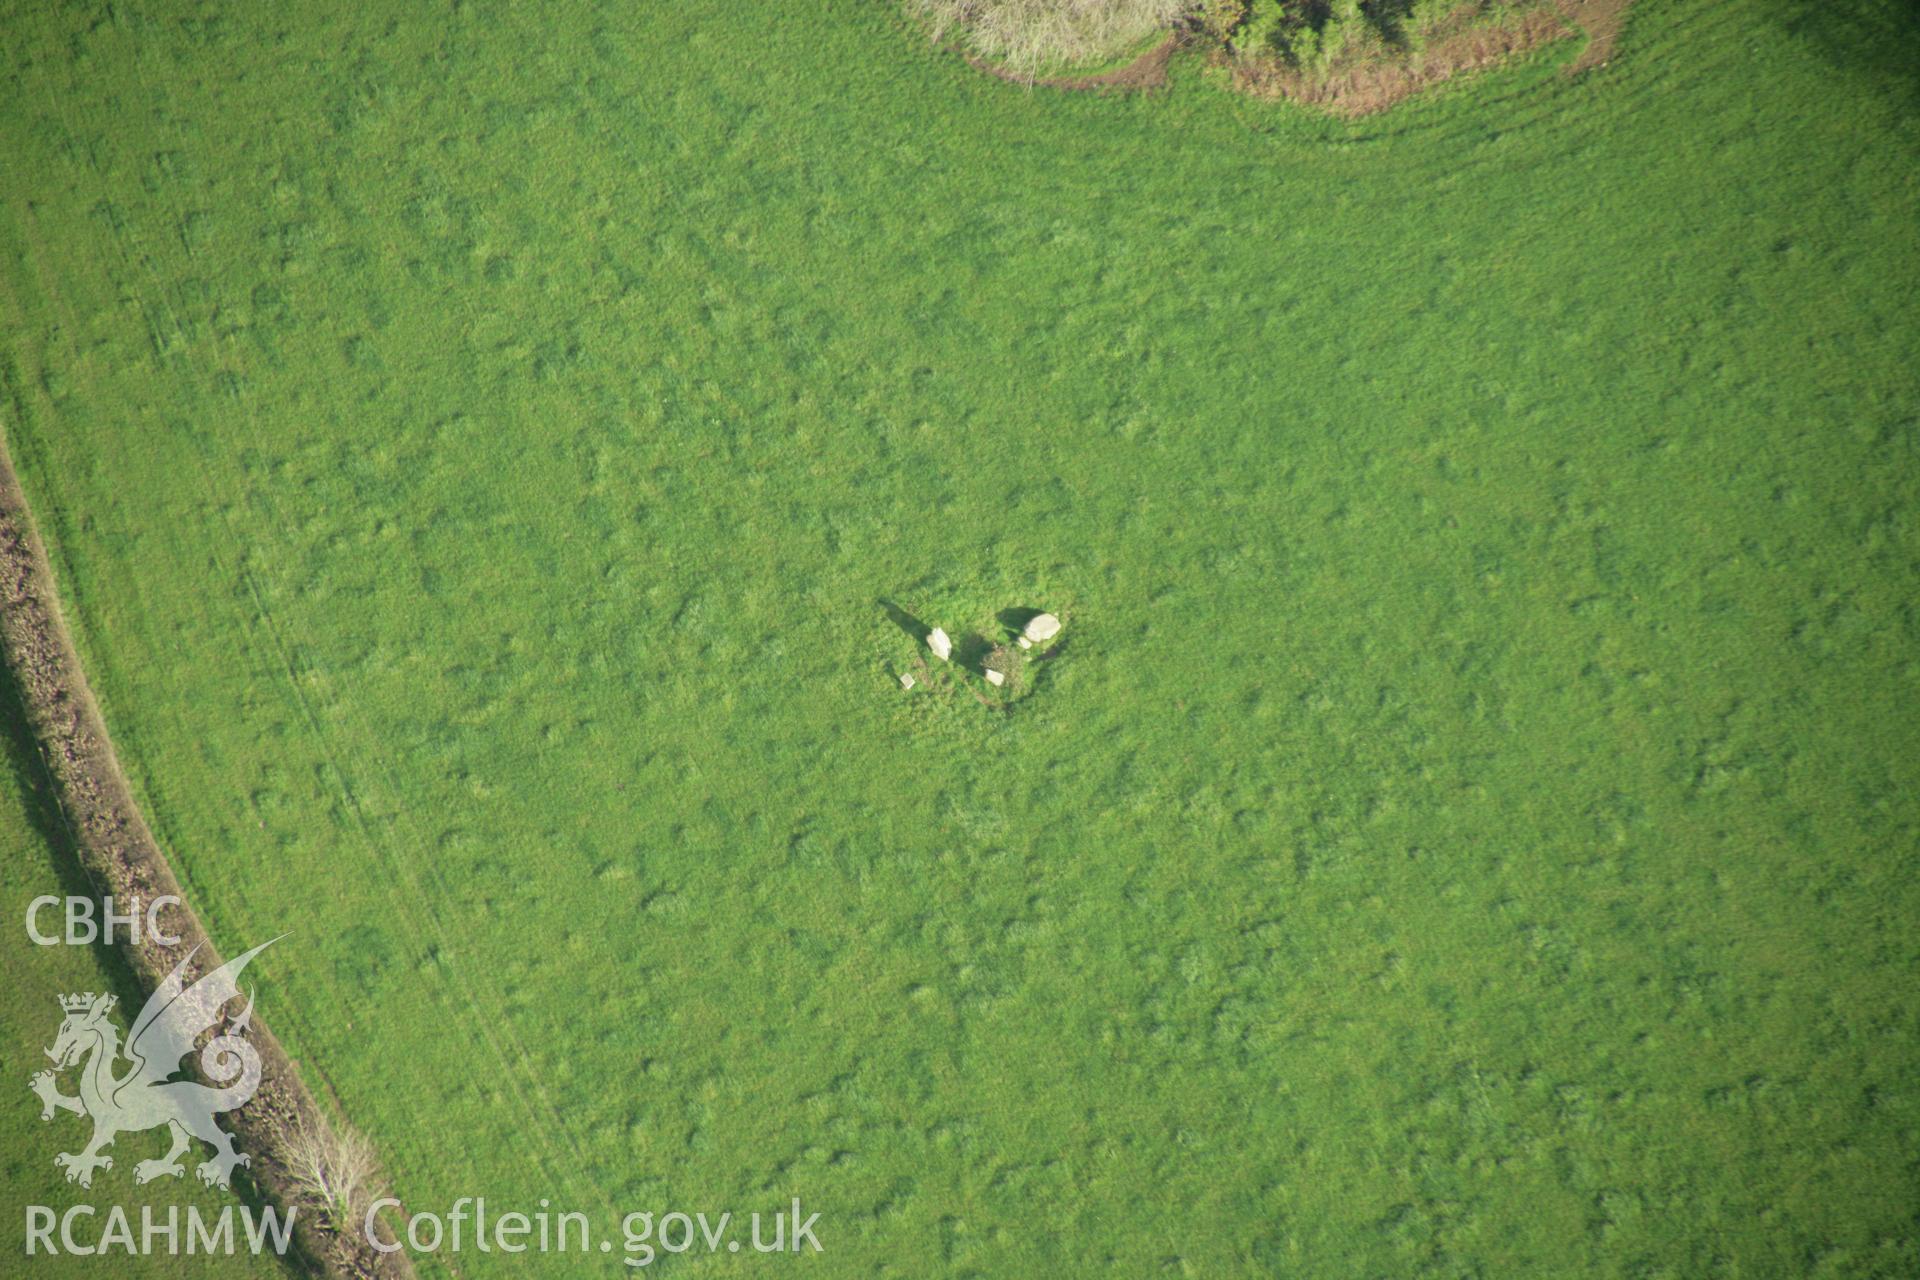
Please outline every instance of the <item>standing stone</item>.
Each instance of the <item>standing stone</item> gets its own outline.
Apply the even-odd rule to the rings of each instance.
[[[910,674],[904,673],[899,676],[902,690],[911,690],[915,684],[914,677]]]
[[[989,668],[984,673],[986,678],[989,683],[995,686],[1000,686],[1004,684],[1005,680],[1005,674],[998,670]]]
[[[934,628],[927,637],[927,643],[936,656],[944,661],[950,660],[952,648],[951,640],[941,628]]]
[[[1029,648],[1036,643],[1044,643],[1057,635],[1061,628],[1061,622],[1056,616],[1049,613],[1041,613],[1027,623],[1020,638],[1021,647]]]

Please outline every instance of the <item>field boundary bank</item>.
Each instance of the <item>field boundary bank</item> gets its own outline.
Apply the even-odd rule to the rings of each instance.
[[[122,903],[172,894],[182,902],[171,917],[178,948],[162,948],[147,937],[121,947],[141,988],[150,992],[171,972],[183,952],[198,947],[187,973],[194,979],[225,963],[135,804],[65,624],[51,567],[0,428],[0,652],[17,681],[27,725],[47,765],[81,871]],[[331,1127],[284,1050],[256,1009],[249,1038],[261,1056],[262,1080],[252,1100],[231,1114],[233,1131],[254,1162],[246,1168],[254,1183],[282,1207],[298,1207],[295,1240],[309,1269],[344,1280],[410,1280],[414,1273],[404,1251],[382,1255],[353,1230],[339,1231],[324,1221],[324,1209],[290,1175],[285,1133],[297,1128],[319,1133]]]

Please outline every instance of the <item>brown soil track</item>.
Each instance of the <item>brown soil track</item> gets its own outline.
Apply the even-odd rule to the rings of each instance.
[[[1258,63],[1231,64],[1234,86],[1257,96],[1285,98],[1351,118],[1378,113],[1426,89],[1463,75],[1491,67],[1573,34],[1557,13],[1544,7],[1532,9],[1502,23],[1470,27],[1432,39],[1417,62],[1403,55],[1367,58],[1313,77],[1286,65]]]
[[[1175,51],[1180,47],[1181,39],[1177,34],[1169,34],[1160,44],[1124,66],[1096,75],[1047,78],[1032,78],[1020,75],[1001,66],[970,56],[966,60],[976,69],[1006,81],[1027,86],[1082,92],[1116,91],[1121,92],[1144,91],[1163,87],[1167,82],[1167,67]]]
[[[138,980],[151,990],[174,968],[186,951],[199,946],[188,975],[196,978],[224,963],[134,802],[66,628],[46,554],[0,434],[0,648],[18,683],[28,724],[42,749],[84,873],[120,904],[172,894],[184,904],[170,916],[178,947],[162,947],[147,939],[123,947]],[[293,1065],[261,1016],[251,1019],[250,1036],[262,1059],[262,1082],[253,1099],[232,1114],[232,1129],[252,1161],[246,1173],[282,1207],[299,1206],[295,1235],[305,1262],[324,1275],[395,1280],[414,1274],[404,1252],[380,1255],[356,1231],[336,1232],[322,1222],[319,1206],[302,1196],[287,1175],[280,1134],[291,1124],[323,1129],[327,1123]]]
[[[1325,77],[1308,77],[1288,67],[1235,63],[1222,51],[1215,55],[1216,63],[1231,68],[1234,87],[1259,96],[1288,98],[1348,117],[1371,115],[1456,76],[1485,69],[1581,31],[1588,37],[1587,47],[1565,71],[1571,76],[1608,63],[1633,0],[1554,0],[1507,23],[1466,29],[1439,36],[1428,47],[1417,66],[1404,57],[1371,59]],[[1185,41],[1177,32],[1127,65],[1098,75],[1030,78],[970,55],[966,61],[978,70],[1011,83],[1066,91],[1127,92],[1154,90],[1166,86],[1168,63]]]

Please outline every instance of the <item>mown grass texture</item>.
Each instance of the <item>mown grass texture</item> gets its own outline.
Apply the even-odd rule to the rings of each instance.
[[[370,1134],[408,1203],[768,1211],[797,1195],[822,1215],[816,1275],[1901,1274],[1915,1269],[1914,767],[1915,620],[1915,127],[1903,81],[1773,5],[1648,2],[1607,73],[1571,81],[1541,60],[1352,126],[1208,90],[1190,63],[1153,99],[1034,94],[976,74],[874,5],[422,10],[10,7],[0,130],[7,431],[54,552],[88,668],[153,825],[227,948],[280,934],[268,1018]],[[898,689],[913,649],[877,602],[983,637],[1007,607],[1064,610],[1069,649],[1011,714]],[[578,1261],[464,1254],[458,1274],[577,1274]],[[686,1257],[679,1274],[732,1274],[746,1263]]]

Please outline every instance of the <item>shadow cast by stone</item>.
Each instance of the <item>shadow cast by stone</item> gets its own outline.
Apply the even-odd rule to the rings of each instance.
[[[996,614],[996,620],[1006,629],[1009,638],[1018,638],[1034,618],[1041,616],[1044,610],[1025,606],[1005,609]]]
[[[995,641],[979,634],[970,633],[955,639],[952,659],[955,664],[975,674],[984,674],[984,661],[996,645]]]
[[[891,622],[898,627],[918,645],[925,642],[932,629],[891,600],[883,597],[876,599],[876,603],[882,608]]]

